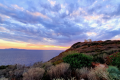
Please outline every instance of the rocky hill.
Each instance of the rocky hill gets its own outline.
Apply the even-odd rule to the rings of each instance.
[[[106,54],[113,53],[119,51],[120,53],[120,40],[107,40],[105,41],[100,41],[86,42],[78,42],[74,44],[68,49],[65,51],[61,53],[57,56],[53,58],[50,60],[48,61],[53,62],[54,62],[62,59],[64,52],[73,51],[78,51],[79,53],[83,53],[89,55],[93,54],[97,54],[108,53]]]

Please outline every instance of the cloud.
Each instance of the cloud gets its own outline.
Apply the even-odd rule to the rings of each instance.
[[[19,6],[15,4],[16,5],[11,5],[15,8],[13,9],[17,9],[23,11],[25,9],[23,7],[19,7]]]
[[[50,18],[46,16],[39,12],[34,12],[34,13],[29,11],[25,11],[29,14],[35,16],[39,16],[46,19],[50,19]]]
[[[119,34],[120,29],[119,25],[120,19],[119,11],[120,7],[119,5],[120,1],[116,0],[117,1],[109,0],[100,0],[102,1],[96,0],[79,0],[75,1],[65,0],[56,0],[58,1],[50,0],[38,0],[34,1],[30,0],[24,0],[18,3],[18,2],[13,0],[12,2],[7,1],[5,5],[4,1],[0,1],[0,28],[0,38],[5,39],[10,39],[13,41],[15,40],[24,42],[28,42],[32,44],[38,44],[45,45],[49,47],[61,46],[65,46],[66,47],[71,45],[76,42],[80,41],[84,41],[84,39],[88,39],[90,38],[93,40],[101,40],[110,39]],[[33,46],[35,45],[30,45]]]

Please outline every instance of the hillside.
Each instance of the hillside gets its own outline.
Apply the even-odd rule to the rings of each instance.
[[[115,52],[120,51],[120,40],[108,40],[104,41],[100,41],[86,42],[78,42],[74,44],[68,49],[61,53],[57,56],[53,58],[50,60],[48,61],[50,62],[54,62],[62,59],[63,55],[64,52],[73,51],[78,51],[79,53],[83,53],[89,55],[94,54],[98,54],[107,53],[107,54]]]

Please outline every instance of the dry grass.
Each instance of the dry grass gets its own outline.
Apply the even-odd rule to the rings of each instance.
[[[70,65],[66,63],[61,63],[55,66],[51,66],[49,70],[48,71],[48,75],[49,75],[51,79],[56,78],[60,78],[63,74],[64,76],[64,74],[68,69]]]
[[[42,60],[41,62],[37,62],[32,65],[31,67],[34,68],[38,67],[42,67],[43,63]]]
[[[87,78],[88,76],[88,74],[90,71],[91,70],[86,67],[84,67],[80,69],[76,69],[77,77],[80,78]]]
[[[27,72],[23,73],[23,80],[41,80],[45,71],[43,68],[35,67],[37,68],[30,68]]]
[[[108,76],[109,74],[106,69],[107,68],[100,67],[96,67],[94,71],[97,77],[102,78],[109,80],[110,80]]]
[[[51,66],[53,66],[51,62],[45,62],[42,66],[42,68],[46,69],[44,70],[49,70]]]

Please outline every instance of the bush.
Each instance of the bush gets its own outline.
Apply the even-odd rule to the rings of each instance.
[[[97,78],[104,80],[105,79],[106,80],[110,80],[108,76],[109,74],[106,69],[107,68],[100,67],[96,67],[95,70],[92,71],[94,71]]]
[[[80,69],[76,69],[76,72],[78,79],[83,78],[83,79],[87,79],[88,75],[88,74],[90,71],[91,70],[86,67],[84,67]]]
[[[115,52],[117,53],[111,54],[111,55],[107,57],[106,63],[110,65],[117,66],[120,70],[120,52]]]
[[[43,68],[35,67],[37,68],[31,68],[26,72],[23,73],[23,80],[41,80],[45,71]]]
[[[42,67],[43,63],[42,60],[41,62],[37,62],[32,65],[31,67],[34,68],[38,67]]]
[[[118,80],[120,79],[120,75],[119,77],[120,73],[120,72],[117,67],[113,66],[109,66],[107,70],[109,73],[110,78],[113,80],[113,79]]]
[[[43,62],[42,68],[45,68],[43,69],[47,70],[52,66],[53,66],[51,62],[45,62],[44,64]]]
[[[50,67],[50,71],[49,69],[47,72],[51,79],[56,78],[61,78],[61,76],[66,75],[64,73],[68,70],[69,66],[69,64],[65,63],[61,63],[55,66]]]
[[[93,59],[91,56],[80,53],[81,54],[76,53],[75,54],[71,54],[63,58],[63,61],[67,63],[69,63],[72,68],[79,68],[91,66],[91,63]]]

